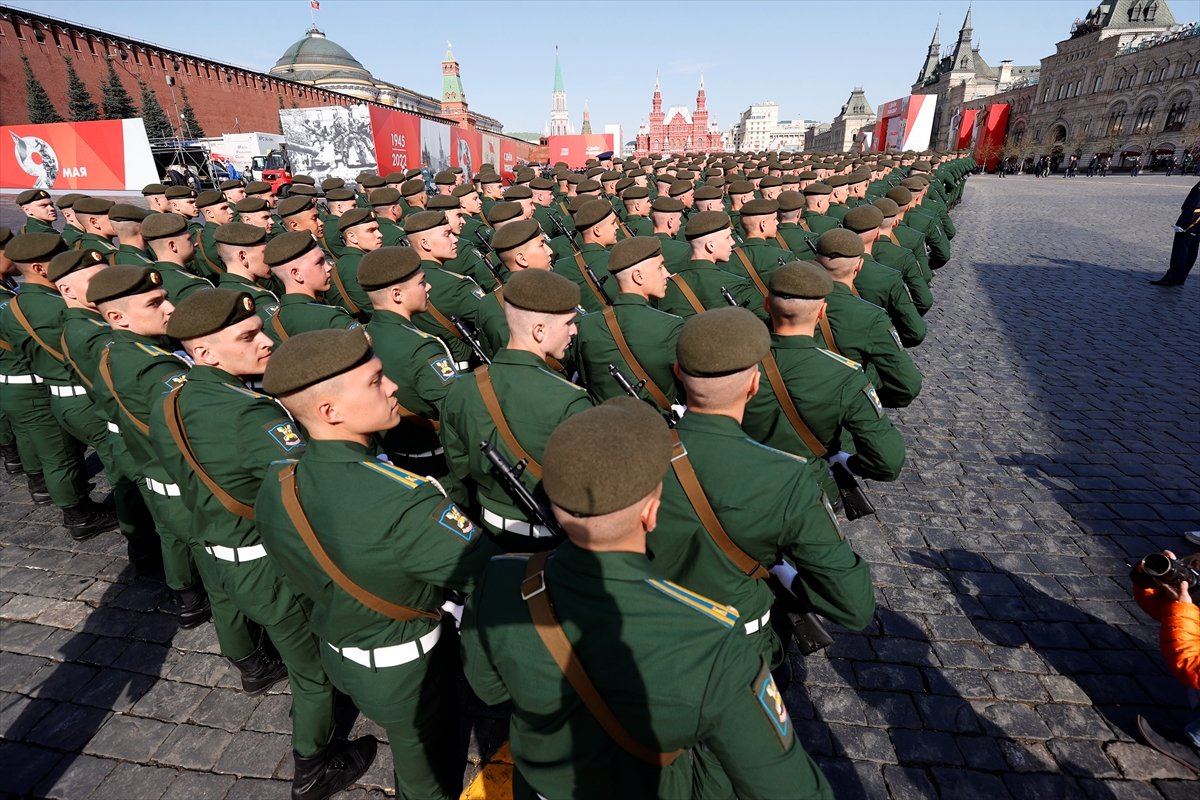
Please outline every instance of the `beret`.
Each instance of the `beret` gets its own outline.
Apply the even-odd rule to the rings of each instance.
[[[660,196],[655,198],[651,205],[652,211],[664,213],[681,213],[684,209],[683,202],[677,199],[664,196]]]
[[[492,248],[497,254],[515,249],[536,238],[540,237],[542,230],[540,225],[536,220],[528,219],[518,221],[503,227],[494,234],[491,243]]]
[[[754,192],[753,184],[747,180],[734,180],[729,185],[729,194],[733,195],[750,194]]]
[[[775,215],[779,209],[779,204],[776,200],[762,199],[755,199],[747,202],[741,207],[740,211],[741,217],[752,216],[756,216]]]
[[[817,181],[809,184],[801,190],[803,195],[810,196],[830,195],[832,191],[832,187],[826,183]]]
[[[573,313],[581,301],[581,291],[579,286],[571,280],[551,271],[536,269],[529,269],[516,272],[511,275],[504,288],[504,302],[518,308],[536,312],[554,314]]]
[[[590,199],[579,208],[573,218],[577,229],[582,231],[599,223],[615,213],[612,206],[606,199]]]
[[[585,174],[587,178],[598,180],[606,171],[604,168],[597,165],[586,170]]]
[[[197,198],[195,190],[188,186],[176,185],[168,186],[164,194],[169,199]]]
[[[87,196],[79,193],[69,193],[60,197],[56,204],[59,209],[72,209],[75,202]]]
[[[355,200],[355,193],[350,189],[343,187],[326,190],[325,196],[326,200],[332,202],[340,202]]]
[[[783,191],[777,199],[779,210],[783,212],[789,212],[799,210],[805,208],[805,204],[801,193],[797,191]]]
[[[886,197],[897,203],[898,207],[906,206],[912,202],[912,193],[908,188],[901,186],[891,188],[886,194]]]
[[[150,214],[143,222],[141,231],[143,239],[149,241],[177,236],[187,232],[187,222],[183,216],[175,213],[166,212]]]
[[[390,187],[381,187],[370,192],[368,201],[371,206],[376,207],[393,205],[399,202],[401,195],[397,189]]]
[[[465,183],[455,187],[451,193],[452,196],[460,198],[464,197],[468,195],[477,193],[477,191],[473,185],[469,183]]]
[[[141,294],[162,288],[162,278],[158,271],[149,267],[126,265],[116,265],[105,269],[96,274],[88,285],[86,299],[89,303],[98,304],[125,297]]]
[[[173,338],[183,341],[197,338],[211,334],[255,316],[255,304],[250,294],[224,288],[204,288],[189,295],[178,303],[167,324],[167,334]]]
[[[593,192],[600,192],[602,188],[601,184],[594,180],[586,179],[581,181],[577,185],[577,194],[581,194]]]
[[[395,184],[402,183],[406,178],[406,173],[401,171],[395,171],[387,174],[384,178],[385,183],[390,184]]]
[[[485,162],[480,166],[481,171],[494,171],[495,168],[493,164],[489,162]],[[450,167],[448,170],[456,175],[462,175],[463,171],[461,167]]]
[[[354,182],[361,183],[364,179],[373,178],[379,178],[378,173],[370,169],[359,172],[355,177]]]
[[[14,262],[26,264],[47,261],[55,255],[67,249],[67,245],[58,233],[29,233],[15,235],[6,246],[4,251],[6,256]]]
[[[380,248],[367,254],[361,259],[357,274],[358,281],[365,290],[372,291],[387,287],[406,280],[420,269],[421,261],[420,255],[411,248],[391,246]]]
[[[113,205],[109,212],[110,220],[114,222],[142,222],[151,212],[144,208],[128,204],[120,203]]]
[[[759,184],[760,188],[768,188],[781,186],[783,182],[782,178],[778,176],[767,175],[761,179]]]
[[[271,192],[271,184],[261,181],[252,181],[246,185],[246,191],[247,195],[267,194]]]
[[[451,195],[442,195],[438,194],[430,198],[427,204],[427,210],[438,210],[457,209],[461,208],[461,203],[460,199]]]
[[[115,204],[111,201],[93,197],[83,197],[74,203],[74,209],[78,215],[80,213],[87,215],[107,215],[111,209]]]
[[[873,205],[880,210],[884,218],[895,217],[899,212],[899,205],[892,199],[885,196],[874,201]]]
[[[271,210],[265,199],[253,196],[248,196],[242,200],[235,203],[234,207],[238,213],[253,213]]]
[[[577,194],[569,200],[567,204],[569,212],[573,215],[579,211],[585,203],[599,198],[591,196]]]
[[[577,187],[584,182],[584,177],[574,172],[567,172],[564,177],[569,185],[573,185]]]
[[[528,199],[532,198],[532,190],[527,186],[520,185],[513,186],[506,190],[503,195],[506,200],[515,200]]]
[[[16,199],[16,205],[21,206],[41,200],[50,199],[50,194],[43,189],[29,189],[19,194]]]
[[[766,177],[766,173],[761,170],[753,170],[747,174],[747,178],[751,180],[757,179],[761,179]]]
[[[150,183],[142,188],[141,193],[144,196],[151,196],[164,195],[167,187],[160,183]]]
[[[676,174],[676,180],[691,181],[695,178],[695,172],[687,169],[679,169]]]
[[[310,331],[292,336],[277,347],[272,354],[263,377],[263,391],[273,395],[287,395],[337,376],[366,363],[373,357],[369,336],[363,327],[349,329],[329,329]]]
[[[239,179],[230,179],[224,181],[219,184],[218,189],[222,191],[225,191],[237,188],[245,188],[245,183]]]
[[[553,190],[556,186],[555,182],[547,178],[536,177],[529,181],[529,187],[534,190]]]
[[[315,186],[316,182],[312,176],[304,174],[293,175],[293,183],[302,185]]]
[[[832,280],[826,270],[818,264],[810,261],[794,261],[781,266],[772,273],[769,280],[769,287],[771,294],[787,299],[819,299],[828,296],[832,291]]]
[[[684,231],[685,237],[688,241],[730,228],[731,224],[731,219],[729,215],[720,211],[705,211],[697,214],[688,221]]]
[[[215,235],[215,241],[220,244],[239,246],[254,246],[265,245],[267,241],[267,234],[264,228],[243,223],[232,222],[218,226]]]
[[[365,174],[359,176],[356,181],[359,186],[365,189],[372,189],[384,187],[386,183],[385,179],[377,175],[371,174]]]
[[[61,251],[51,259],[47,267],[47,277],[52,282],[56,282],[67,275],[81,269],[107,264],[105,257],[97,251],[86,249]]]
[[[697,188],[694,195],[696,200],[717,200],[722,199],[723,195],[718,187],[709,184]]]
[[[634,236],[618,242],[611,250],[608,263],[609,272],[615,274],[662,253],[662,241],[656,237],[650,236]]]
[[[608,182],[620,180],[622,176],[622,172],[615,170],[602,171],[599,179],[603,182]]]
[[[304,197],[313,198],[317,197],[318,192],[314,186],[306,184],[294,184],[290,190],[289,196],[296,197]]]
[[[340,189],[345,187],[346,183],[344,179],[337,177],[328,177],[321,181],[321,189],[327,193],[332,190]]]
[[[636,185],[631,185],[622,192],[621,196],[623,200],[636,200],[648,198],[649,194],[648,188]]]
[[[929,160],[918,160],[913,162],[911,166],[912,170],[927,171],[931,171],[932,166]]]
[[[685,194],[689,191],[692,191],[694,187],[690,181],[682,180],[677,180],[670,184],[668,192],[669,196],[674,197],[679,197]]]
[[[912,176],[903,180],[900,185],[911,190],[920,191],[930,184],[929,182],[921,176]]]
[[[441,170],[434,177],[434,183],[438,185],[452,185],[456,183],[457,178],[455,173],[449,170]]]
[[[4,250],[13,237],[11,229],[4,227],[0,227],[0,251]]]
[[[832,188],[838,188],[846,185],[850,182],[846,175],[832,175],[824,179],[825,184]]]
[[[501,179],[499,175],[492,171],[481,170],[475,179],[482,184],[487,184],[500,183]]]
[[[863,233],[877,229],[883,223],[883,213],[873,205],[868,204],[856,207],[847,212],[843,219],[843,227],[856,233]]]
[[[421,211],[410,215],[405,218],[403,224],[405,232],[409,234],[417,233],[449,224],[443,211]]]
[[[675,181],[676,177],[670,174],[663,173],[657,176],[656,179],[656,183],[665,183],[669,184]]]
[[[286,264],[305,254],[318,246],[315,238],[307,231],[294,231],[280,234],[268,242],[264,252],[264,260],[267,265],[272,268]]]
[[[410,179],[417,178],[423,178],[423,171],[419,168],[413,168],[408,170],[404,174],[404,178],[406,181]]]
[[[609,514],[629,507],[651,494],[661,482],[669,466],[672,450],[672,439],[664,419],[646,403],[627,397],[616,397],[596,407],[570,417],[557,426],[546,443],[543,460],[544,478],[543,487],[551,502],[573,515],[585,517]]]
[[[406,180],[400,187],[400,192],[403,197],[411,197],[425,192],[425,184],[423,179],[417,178]]]
[[[487,221],[493,225],[509,221],[521,216],[524,212],[520,204],[514,201],[503,201],[495,203],[486,215]]]
[[[278,216],[282,219],[315,208],[315,203],[311,197],[300,195],[293,195],[279,202],[277,209]]]
[[[689,318],[681,328],[676,347],[678,367],[687,374],[696,377],[717,377],[735,373],[757,364],[770,350],[770,334],[765,324],[752,312],[745,308],[728,306],[703,312]]]
[[[870,169],[860,169],[852,172],[848,175],[849,183],[854,184],[865,182],[869,182],[872,178]]]
[[[347,211],[340,216],[337,222],[337,227],[339,231],[345,231],[350,228],[368,223],[376,219],[375,213],[370,208],[354,208]]]
[[[805,180],[813,181],[818,179],[818,176],[816,172],[811,170],[806,170],[799,173],[796,177],[797,179],[802,181]]]
[[[817,240],[816,249],[818,255],[829,258],[851,258],[863,255],[864,247],[862,241],[856,233],[843,228],[834,228],[821,235]]]

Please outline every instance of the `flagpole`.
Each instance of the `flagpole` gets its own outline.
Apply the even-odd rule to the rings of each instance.
[[[312,23],[313,28],[316,28],[315,13],[317,9],[317,4],[310,1],[310,15]]]

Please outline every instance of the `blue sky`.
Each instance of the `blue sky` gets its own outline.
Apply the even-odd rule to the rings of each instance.
[[[743,1],[537,2],[392,2],[357,0],[321,0],[316,22],[329,38],[346,48],[377,77],[429,94],[441,95],[440,63],[449,40],[460,65],[470,107],[500,119],[509,131],[541,131],[548,120],[555,45],[559,45],[572,122],[578,130],[585,99],[589,102],[594,129],[619,122],[628,140],[648,112],[656,71],[660,74],[664,105],[693,107],[700,73],[704,74],[710,115],[726,130],[751,102],[776,101],[782,118],[828,120],[838,113],[854,85],[863,85],[868,100],[876,106],[907,93],[920,68],[940,14],[942,47],[953,46],[967,9],[966,0],[867,0],[768,2]],[[265,72],[310,26],[309,0],[14,0],[20,7]],[[1036,64],[1067,36],[1072,22],[1100,0],[976,0],[973,6],[974,37],[990,65],[1009,58],[1016,64]],[[1191,0],[1169,3],[1179,20],[1196,18]]]

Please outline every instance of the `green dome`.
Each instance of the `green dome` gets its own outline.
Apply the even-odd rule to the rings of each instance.
[[[306,82],[314,82],[334,78],[373,81],[370,72],[344,48],[329,39],[315,27],[310,28],[305,37],[289,46],[270,71],[271,74],[291,80]]]

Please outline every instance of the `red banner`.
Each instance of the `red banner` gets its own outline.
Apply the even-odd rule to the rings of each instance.
[[[500,163],[498,167],[501,177],[511,180],[514,175],[515,170],[529,161],[529,156],[535,145],[522,141],[502,137],[499,141],[500,151]]]
[[[969,149],[974,138],[974,130],[976,119],[978,113],[978,109],[962,109],[958,130],[952,149],[956,150]]]
[[[974,154],[977,160],[983,157],[983,167],[986,172],[995,169],[999,161],[999,157],[1005,141],[1010,105],[1005,103],[988,104],[986,115],[979,126],[979,130],[976,136]]]
[[[124,128],[122,119],[91,122],[6,126],[0,137],[0,187],[22,189],[33,187],[60,190],[126,190],[126,164]]]
[[[451,166],[461,167],[468,178],[478,171],[482,163],[482,136],[479,132],[459,127],[451,127]]]
[[[552,136],[548,138],[549,160],[551,164],[561,161],[566,163],[570,168],[575,169],[583,166],[589,158],[593,158],[602,152],[614,150],[613,136],[609,134],[590,134],[586,135]]]
[[[379,174],[386,175],[392,172],[400,172],[417,167],[421,164],[420,118],[402,112],[371,105],[370,110],[370,120]]]

